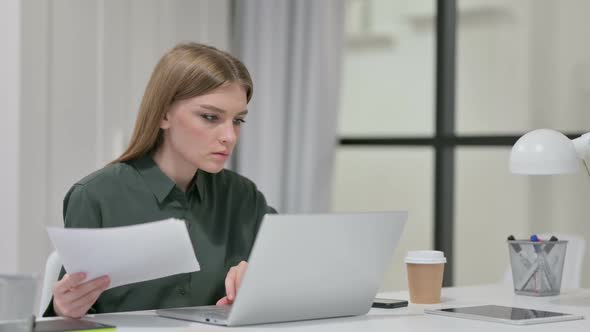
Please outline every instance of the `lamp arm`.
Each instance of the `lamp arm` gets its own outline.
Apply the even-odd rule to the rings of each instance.
[[[590,155],[590,133],[587,133],[573,140],[572,141],[574,145],[577,154],[579,158],[583,161],[588,174],[590,177],[590,168],[588,164],[587,159]]]
[[[575,147],[576,152],[579,158],[584,160],[586,157],[590,155],[590,133],[587,133],[577,138],[572,140],[573,143]]]

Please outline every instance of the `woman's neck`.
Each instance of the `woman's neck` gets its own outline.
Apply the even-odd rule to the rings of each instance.
[[[187,191],[188,187],[196,172],[197,168],[192,165],[188,162],[172,152],[172,151],[162,146],[155,151],[152,157],[154,161],[162,171],[166,175],[173,180],[176,184],[183,192]]]

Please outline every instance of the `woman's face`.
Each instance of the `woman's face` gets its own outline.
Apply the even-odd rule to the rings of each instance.
[[[227,83],[207,94],[176,102],[172,104],[160,126],[164,131],[164,142],[160,148],[169,150],[163,152],[167,155],[182,163],[210,173],[216,173],[223,169],[225,163],[232,153],[240,133],[240,128],[247,113],[247,101],[245,89],[239,83]]]

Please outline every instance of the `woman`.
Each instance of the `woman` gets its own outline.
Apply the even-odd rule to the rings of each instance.
[[[231,304],[247,266],[246,260],[250,251],[259,225],[264,214],[275,211],[267,205],[264,197],[248,179],[223,168],[234,148],[247,113],[247,104],[252,97],[253,87],[249,73],[241,62],[227,53],[205,45],[189,43],[178,45],[164,55],[155,68],[146,89],[129,146],[121,156],[110,164],[76,183],[69,191],[64,200],[64,226],[91,228],[133,225],[172,217],[185,220],[201,268],[199,272],[183,274],[118,287],[104,291],[109,285],[108,275],[82,283],[85,277],[83,273],[65,274],[63,270],[53,292],[54,297],[45,314],[77,318],[86,314],[214,304]]]

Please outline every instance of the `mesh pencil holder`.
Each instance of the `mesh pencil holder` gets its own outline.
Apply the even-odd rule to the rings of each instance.
[[[567,245],[567,241],[542,241],[536,242],[524,240],[507,240],[515,293],[520,295],[539,296],[559,295]]]

